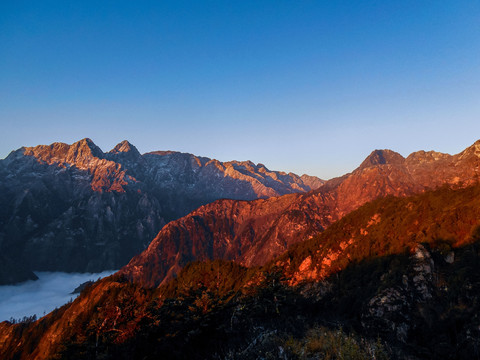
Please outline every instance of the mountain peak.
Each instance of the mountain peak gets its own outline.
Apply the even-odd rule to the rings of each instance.
[[[83,143],[95,145],[94,143],[90,138],[86,137],[87,138],[84,138],[78,141],[79,143]]]
[[[126,140],[123,140],[123,141],[117,144],[113,149],[109,151],[110,154],[127,153],[131,153],[136,155],[140,155],[136,147]]]
[[[72,144],[70,148],[78,151],[84,153],[91,153],[91,155],[100,158],[104,157],[103,156],[103,151],[89,138],[84,138]]]
[[[398,153],[388,149],[384,149],[380,150],[374,150],[362,163],[358,169],[362,169],[378,165],[391,164],[401,164],[406,160],[403,156]]]
[[[104,159],[104,152],[89,138],[85,138],[70,145],[60,142],[55,142],[49,145],[38,145],[34,147],[27,147],[17,150],[23,155],[28,156],[32,156],[49,164],[57,163],[64,164],[62,163],[77,164],[77,165],[81,162],[88,163],[93,158],[97,158]]]
[[[427,151],[422,150],[411,153],[406,159],[406,163],[409,164],[417,164],[433,162],[447,159],[451,157],[451,155],[444,153],[433,151]]]
[[[477,140],[476,142],[459,154],[461,158],[463,158],[471,156],[475,156],[480,158],[480,140]]]

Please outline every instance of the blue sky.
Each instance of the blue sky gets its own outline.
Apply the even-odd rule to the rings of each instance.
[[[128,139],[142,152],[157,150],[177,150],[223,160],[250,160],[263,163],[271,169],[306,173],[328,178],[351,171],[375,148],[390,148],[404,155],[419,149],[457,153],[480,138],[480,2],[459,0],[425,1],[181,1],[7,1],[0,2],[0,159],[16,148],[60,141],[70,143],[88,136],[106,152],[123,139]]]

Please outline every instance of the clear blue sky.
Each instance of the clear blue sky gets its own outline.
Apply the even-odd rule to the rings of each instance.
[[[60,141],[70,143],[88,136],[106,152],[123,139],[131,141],[142,152],[171,149],[226,160],[250,160],[263,163],[271,169],[306,173],[328,178],[352,171],[374,148],[390,148],[404,155],[420,149],[457,153],[480,138],[480,2],[459,0],[345,1],[181,1],[35,1],[5,0],[0,2],[0,159],[16,148]]]

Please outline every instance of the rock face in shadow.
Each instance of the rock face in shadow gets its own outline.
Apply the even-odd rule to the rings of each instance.
[[[20,262],[15,261],[0,253],[0,264],[2,264],[0,267],[0,285],[6,285],[13,284],[30,280],[38,280],[38,277],[27,267],[26,267]]]
[[[13,152],[5,159],[0,161],[0,252],[9,262],[0,262],[0,274],[13,273],[13,264],[21,264],[25,272],[19,268],[16,275],[1,275],[0,283],[12,283],[32,278],[31,270],[82,272],[95,272],[119,268],[144,249],[166,223],[185,215],[200,206],[221,198],[243,199],[248,200],[308,191],[321,185],[323,181],[317,178],[267,170],[264,165],[237,161],[224,163],[211,159],[178,152],[155,152],[141,155],[135,147],[127,141],[123,141],[106,154],[89,139],[83,139],[71,145],[60,143],[23,148]]]
[[[480,163],[480,140],[457,155],[452,155],[423,151],[415,152],[406,158],[390,150],[374,150],[358,168],[351,173],[328,181],[318,189],[305,194],[289,195],[266,200],[242,201],[218,201],[202,207],[182,218],[172,222],[163,228],[145,251],[131,260],[122,271],[126,276],[147,286],[156,286],[176,275],[185,264],[193,260],[220,259],[233,260],[248,266],[264,264],[287,249],[293,243],[305,240],[319,233],[336,221],[367,202],[390,195],[403,197],[443,186],[464,187],[478,182],[478,175]]]

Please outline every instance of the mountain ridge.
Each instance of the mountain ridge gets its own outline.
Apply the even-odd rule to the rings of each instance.
[[[0,201],[4,205],[0,213],[0,250],[14,262],[23,262],[30,270],[93,272],[118,268],[127,263],[132,256],[142,251],[166,223],[185,215],[200,206],[222,198],[253,199],[307,191],[313,186],[319,186],[324,182],[317,178],[305,178],[305,184],[300,176],[290,173],[271,171],[264,166],[246,162],[234,162],[222,163],[217,160],[178,152],[157,152],[141,155],[134,145],[125,140],[116,145],[111,151],[104,152],[88,137],[70,145],[63,143],[25,147],[12,152],[4,160],[0,160]],[[0,278],[0,284],[13,282],[10,277]],[[18,276],[17,281],[26,280],[28,276]]]
[[[220,253],[229,254],[227,258],[246,264],[261,264],[282,252],[295,241],[320,233],[337,220],[367,202],[386,195],[406,196],[448,184],[455,186],[466,186],[478,182],[480,140],[458,154],[451,155],[430,151],[414,152],[405,158],[392,150],[374,150],[352,173],[324,182],[316,178],[312,178],[283,172],[272,172],[262,164],[255,164],[249,161],[220,162],[216,160],[173,151],[153,152],[141,155],[129,141],[122,141],[106,154],[87,137],[71,145],[60,143],[19,149],[0,162],[0,186],[2,203],[7,204],[0,213],[0,247],[14,261],[20,261],[36,270],[97,271],[124,265],[136,254],[147,248],[153,238],[156,244],[176,244],[175,236],[160,242],[160,229],[171,220],[179,219],[201,206],[222,198],[250,200],[258,198],[277,198],[279,193],[300,193],[309,189],[307,184],[309,180],[318,188],[305,194],[271,201],[268,219],[262,222],[260,213],[250,217],[241,225],[229,218],[230,202],[217,203],[196,213],[196,221],[177,223],[187,238],[198,238],[198,233],[191,235],[203,220],[201,211],[209,209],[211,219],[220,218],[224,223],[222,230],[215,228],[214,221],[203,224],[200,231],[211,232],[219,231],[233,238],[237,245],[225,244],[225,249],[216,248]],[[171,263],[175,271],[164,270],[173,276],[187,260],[206,257],[202,243],[197,241],[200,252],[187,256],[179,263]],[[220,243],[210,236],[211,245]],[[150,274],[139,278],[152,279]],[[252,205],[238,205],[247,209]]]
[[[402,197],[419,193],[446,185],[457,187],[464,187],[477,183],[479,179],[480,163],[480,152],[476,152],[479,141],[458,154],[450,156],[444,154],[428,152],[416,152],[406,158],[390,150],[377,150],[372,152],[363,163],[352,172],[341,177],[329,180],[322,186],[317,189],[301,195],[272,198],[268,201],[269,207],[257,215],[249,209],[265,205],[258,200],[247,203],[218,201],[198,209],[194,212],[169,224],[167,229],[161,230],[145,251],[131,260],[120,272],[130,279],[139,282],[144,286],[158,286],[176,275],[181,268],[190,261],[219,258],[236,261],[245,266],[262,265],[279,255],[295,242],[307,239],[320,233],[342,217],[366,203],[389,195]],[[250,217],[240,217],[230,212],[234,209],[238,212],[250,212],[254,215]],[[236,255],[232,252],[232,248],[236,248]],[[222,245],[224,239],[230,240]],[[209,249],[216,249],[213,253]]]

